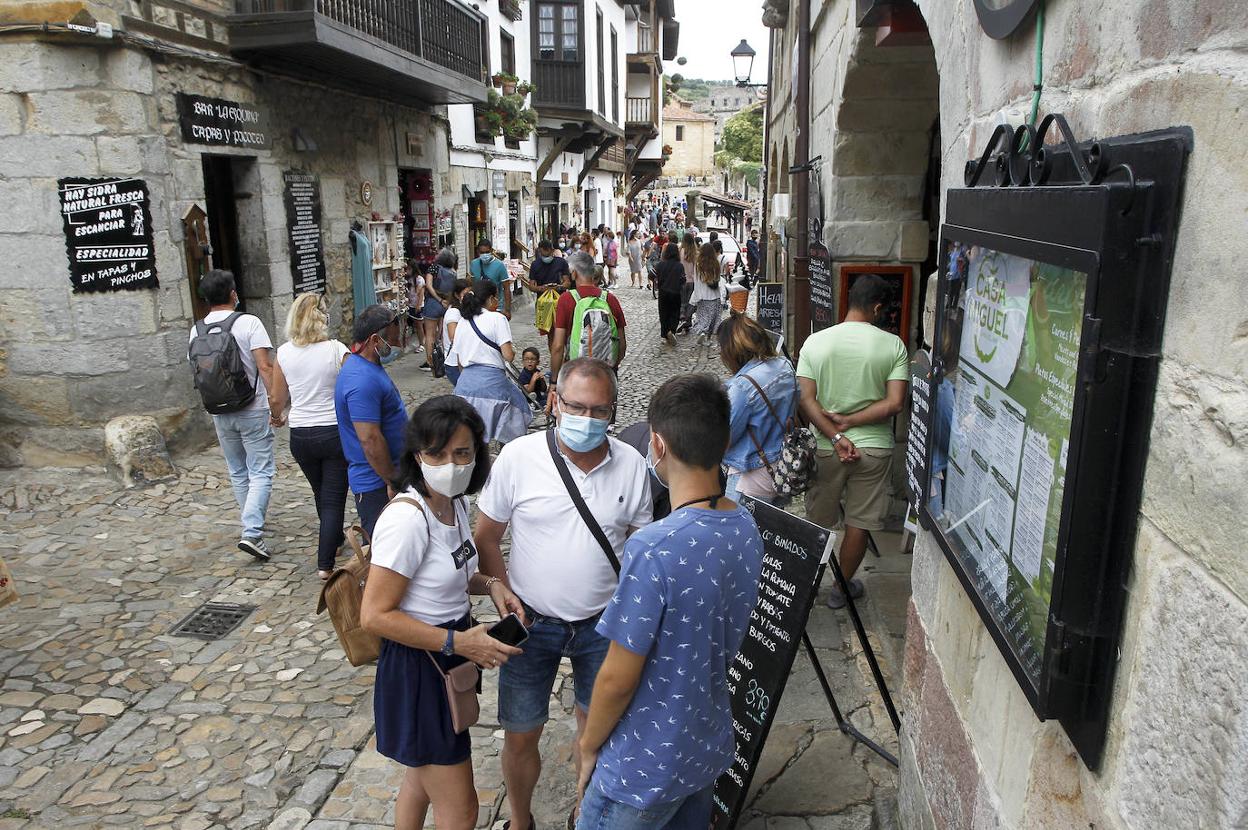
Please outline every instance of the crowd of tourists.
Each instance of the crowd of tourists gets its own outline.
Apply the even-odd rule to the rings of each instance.
[[[192,329],[189,352],[195,381],[213,418],[240,511],[240,550],[267,561],[266,513],[275,473],[274,429],[290,428],[290,451],[310,486],[319,526],[315,566],[322,580],[330,577],[342,549],[348,491],[372,555],[360,612],[361,626],[381,638],[374,703],[378,752],[407,768],[395,809],[395,827],[422,828],[431,805],[438,828],[471,828],[478,819],[469,734],[451,696],[462,666],[499,671],[498,715],[504,734],[502,764],[512,830],[533,828],[533,797],[543,769],[540,745],[560,660],[570,658],[577,727],[575,753],[580,799],[566,826],[582,828],[706,828],[710,821],[714,780],[732,764],[735,743],[726,673],[742,641],[756,596],[763,552],[759,531],[740,497],[787,506],[794,434],[813,435],[818,463],[807,469],[806,516],[825,527],[844,525],[840,560],[848,578],[859,567],[869,531],[881,529],[887,508],[893,415],[902,407],[908,374],[905,344],[873,324],[882,314],[887,290],[879,277],[861,277],[850,291],[847,320],[807,338],[795,367],[768,331],[744,313],[723,313],[737,263],[725,260],[717,239],[675,219],[668,229],[639,209],[613,257],[611,230],[542,242],[522,284],[538,297],[537,328],[548,339],[549,373],[535,347],[518,354],[512,337],[510,281],[485,243],[462,278],[450,251],[443,251],[402,314],[381,304],[355,314],[349,344],[332,339],[323,297],[300,294],[286,316],[286,342],[276,349],[259,318],[240,312],[232,274],[211,270],[199,284],[211,311]],[[646,280],[656,295],[660,336],[670,344],[685,330],[715,345],[730,379],[691,374],[673,376],[651,396],[646,422],[615,433],[620,372],[628,347],[623,309],[610,289],[618,256],[627,259],[632,288],[643,288],[637,267],[658,250]],[[409,412],[386,366],[413,321],[425,356],[453,383],[454,393],[430,396]],[[471,618],[470,595],[488,596],[502,618],[514,615],[526,632],[522,643],[509,645]],[[550,429],[532,429],[535,411],[548,410]],[[839,608],[847,600],[833,589],[828,604]]]

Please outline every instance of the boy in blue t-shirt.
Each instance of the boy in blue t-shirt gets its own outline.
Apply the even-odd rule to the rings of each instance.
[[[732,764],[735,742],[726,672],[741,645],[756,598],[763,544],[751,514],[723,497],[718,470],[729,439],[729,403],[722,385],[709,375],[682,375],[667,381],[652,397],[649,408],[651,462],[656,475],[669,486],[673,510],[669,516],[634,533],[625,545],[618,590],[602,614],[596,630],[612,642],[595,683],[586,725],[580,740],[580,828],[708,828],[714,782]]]
[[[534,347],[528,347],[523,350],[522,356],[524,368],[519,373],[519,382],[524,388],[526,392],[531,393],[538,404],[544,408],[547,402],[548,394],[548,384],[546,376],[540,369],[540,351]]]

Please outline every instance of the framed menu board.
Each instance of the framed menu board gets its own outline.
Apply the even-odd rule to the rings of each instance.
[[[849,291],[858,278],[867,274],[874,274],[882,278],[888,287],[888,296],[877,326],[896,335],[905,342],[909,343],[912,298],[913,268],[908,265],[902,266],[854,264],[841,266],[839,270],[839,288],[838,321],[843,321],[848,311]]]
[[[1077,181],[1064,186],[971,187],[949,190],[940,247],[941,263],[929,406],[925,417],[927,464],[914,464],[916,493],[925,493],[922,515],[1038,717],[1059,720],[1088,768],[1097,769],[1104,746],[1128,572],[1134,542],[1158,366],[1179,192],[1190,133],[1171,131],[1101,142],[1097,150],[1133,167],[1130,182]],[[1074,169],[1058,150],[1048,160],[1057,171]],[[1148,180],[1144,196],[1136,183]]]

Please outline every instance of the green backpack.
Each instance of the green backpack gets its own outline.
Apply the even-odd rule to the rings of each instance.
[[[571,292],[576,301],[566,358],[591,357],[601,360],[612,366],[618,361],[619,339],[616,321],[607,299],[608,294],[604,288],[598,296],[582,297],[574,288]]]

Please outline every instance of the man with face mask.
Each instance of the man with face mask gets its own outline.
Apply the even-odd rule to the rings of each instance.
[[[351,352],[344,360],[335,385],[335,408],[343,451],[348,463],[348,479],[362,527],[370,537],[382,509],[393,495],[392,484],[403,445],[407,415],[401,396],[381,363],[386,357],[397,350],[399,319],[389,307],[378,304],[365,308],[357,317],[353,326]]]
[[[525,604],[525,613],[532,626],[522,654],[509,660],[500,676],[499,721],[506,732],[502,759],[513,830],[530,828],[531,799],[542,768],[539,744],[560,659],[571,657],[578,729],[583,728],[595,677],[607,651],[608,642],[594,627],[618,585],[618,560],[628,534],[651,521],[651,504],[645,459],[632,448],[606,434],[616,403],[616,377],[611,368],[601,361],[583,358],[564,363],[553,391],[556,431],[528,435],[508,443],[499,455],[478,501],[479,515],[474,535],[483,573],[503,578]],[[592,529],[574,501],[564,479],[565,474],[597,527]],[[500,544],[506,528],[511,527],[510,571],[504,564]]]
[[[494,283],[497,289],[497,295],[500,299],[500,312],[509,319],[511,318],[512,305],[509,275],[505,264],[494,255],[493,247],[489,240],[481,239],[477,247],[477,256],[470,264],[470,274],[474,281],[487,279]]]
[[[535,313],[535,324],[540,334],[546,336],[549,348],[553,345],[554,331],[554,304],[557,303],[558,294],[572,287],[572,278],[567,259],[557,255],[552,244],[547,240],[541,240],[538,244],[537,257],[530,266],[529,279],[524,282],[537,298],[537,311],[549,313]]]

